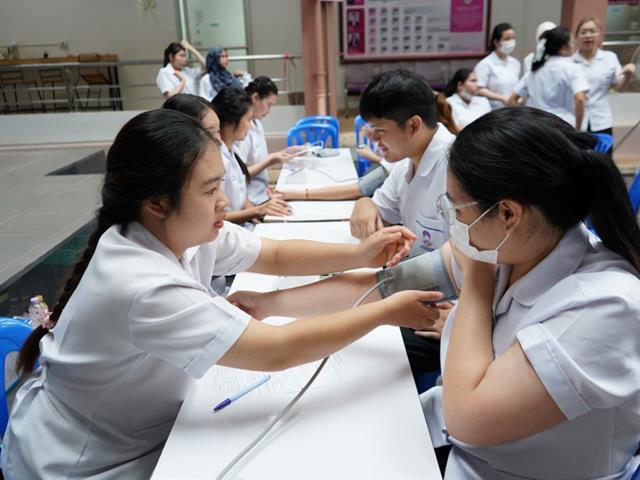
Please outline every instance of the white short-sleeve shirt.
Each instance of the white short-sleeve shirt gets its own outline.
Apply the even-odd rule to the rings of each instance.
[[[40,342],[42,368],[18,391],[2,449],[2,468],[6,479],[55,478],[109,479],[114,478],[141,479],[150,477],[189,387],[224,355],[245,331],[251,317],[210,290],[211,275],[231,274],[245,270],[254,264],[260,253],[261,241],[255,234],[226,222],[213,242],[188,249],[180,260],[142,224],[134,222],[123,229],[121,225],[113,226],[103,234],[82,279],[63,311],[57,324]]]
[[[175,74],[176,70],[169,62],[165,67],[161,68],[158,73],[156,79],[156,84],[163,95],[167,92],[171,91],[177,87],[180,81]],[[185,87],[181,93],[198,95],[198,83],[200,79],[201,73],[200,69],[196,69],[187,67],[181,70],[181,72],[186,78]]]
[[[534,56],[534,52],[531,52],[525,56],[522,63],[523,69],[523,76],[530,72],[531,70]]]
[[[209,101],[210,101],[217,95],[217,91],[213,89],[210,78],[209,74],[205,74],[199,81],[198,94],[202,97]]]
[[[586,77],[589,87],[589,94],[587,98],[583,128],[586,128],[589,124],[592,131],[604,130],[613,126],[613,121],[611,108],[608,97],[609,90],[617,81],[618,77],[622,71],[622,67],[617,56],[614,52],[601,50],[599,48],[596,54],[590,61],[585,59],[577,52],[573,54],[572,58],[575,63],[581,67]]]
[[[445,479],[482,479],[513,480],[526,478],[603,480],[628,479],[640,459],[632,458],[640,440],[640,281],[637,273],[626,260],[609,250],[580,224],[567,231],[555,249],[529,273],[507,288],[511,266],[501,265],[498,272],[493,303],[494,326],[492,339],[494,356],[500,355],[518,341],[540,380],[568,420],[550,429],[517,441],[491,447],[473,447],[443,433],[446,428],[442,411],[442,389],[436,386],[420,396],[434,446],[440,446],[448,441],[454,445],[448,461]],[[441,365],[445,365],[447,350],[457,311],[455,306],[444,327],[441,345]]]
[[[461,129],[478,118],[491,111],[491,107],[487,98],[478,95],[474,95],[469,103],[466,102],[456,93],[446,99],[451,107],[453,119],[457,126]]]
[[[474,71],[477,77],[477,82],[480,87],[484,87],[492,91],[501,95],[508,96],[512,94],[514,87],[520,78],[521,68],[520,62],[514,57],[508,56],[506,61],[501,60],[495,51],[494,51],[483,59],[474,67]],[[501,101],[490,100],[491,109],[501,108],[505,106]]]
[[[261,123],[258,119],[253,119],[248,133],[244,140],[237,143],[238,150],[246,165],[250,166],[264,161],[268,155],[268,149],[263,127]],[[267,168],[252,176],[247,188],[248,196],[252,203],[259,204],[268,200],[267,190],[269,183],[269,178]]]
[[[227,146],[223,141],[220,148],[224,167],[224,174],[222,182],[222,189],[229,199],[228,211],[236,211],[244,209],[247,197],[247,187],[246,178],[235,156],[240,154],[235,144],[230,152]]]
[[[560,56],[551,56],[538,70],[530,72],[519,81],[514,90],[517,95],[528,97],[527,105],[555,114],[574,126],[576,121],[574,96],[580,92],[589,92],[589,85],[582,69],[569,58]]]
[[[410,159],[404,159],[395,166],[380,188],[376,190],[372,198],[384,220],[391,224],[401,224],[408,228],[418,237],[412,246],[411,254],[419,254],[439,248],[446,242],[449,236],[449,228],[438,211],[436,204],[438,197],[446,191],[447,160],[449,149],[456,138],[439,122],[437,130],[419,162],[417,171],[413,175],[413,166]]]

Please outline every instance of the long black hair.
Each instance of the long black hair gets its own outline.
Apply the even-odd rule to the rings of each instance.
[[[508,107],[493,111],[479,118],[461,131],[450,149],[449,167],[464,189],[479,205],[480,210],[487,210],[502,199],[507,198],[520,202],[524,207],[536,207],[550,224],[563,231],[573,227],[590,215],[594,227],[606,247],[627,259],[636,269],[640,270],[640,228],[633,212],[622,175],[609,156],[594,151],[595,138],[588,133],[576,131],[572,126],[555,115],[531,107]]]
[[[213,108],[220,120],[220,126],[221,130],[226,126],[238,127],[241,119],[249,110],[252,106],[252,101],[250,96],[243,90],[228,85],[218,92],[211,102]],[[248,183],[252,179],[245,162],[235,152],[231,152],[236,159]]]
[[[496,48],[495,43],[500,41],[504,32],[508,30],[513,30],[513,26],[510,23],[504,22],[503,23],[497,24],[492,31],[490,41],[488,47],[490,51],[494,51]]]
[[[473,72],[473,70],[468,68],[462,68],[457,70],[451,80],[449,81],[444,90],[444,94],[447,98],[451,96],[457,92],[458,83],[464,83]]]
[[[541,39],[545,41],[544,49],[544,53],[541,58],[538,59],[532,63],[532,71],[535,71],[542,67],[546,61],[551,56],[558,55],[559,51],[565,46],[569,44],[571,40],[571,31],[565,27],[559,26],[549,30],[548,30],[542,34]]]
[[[96,225],[88,240],[88,244],[80,259],[72,268],[69,276],[59,294],[49,319],[55,324],[80,281],[95,251],[101,236],[113,225],[125,225],[138,219],[144,201],[151,198],[167,198],[172,209],[179,209],[181,192],[199,158],[213,139],[198,120],[176,111],[162,109],[142,113],[129,120],[119,132],[108,152],[105,177],[101,192],[102,204],[96,213]],[[49,331],[40,325],[30,335],[21,349],[16,366],[17,371],[23,374],[31,373],[39,354],[39,342]]]
[[[176,54],[185,49],[181,44],[176,42],[171,42],[168,46],[164,51],[163,66],[164,67],[171,62],[171,56]]]

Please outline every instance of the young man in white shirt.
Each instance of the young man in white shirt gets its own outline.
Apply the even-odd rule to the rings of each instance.
[[[438,249],[448,240],[449,230],[436,205],[438,197],[446,191],[447,154],[455,138],[442,124],[437,123],[437,113],[434,94],[424,78],[408,71],[396,70],[383,73],[374,77],[364,90],[359,105],[360,114],[371,126],[373,140],[377,142],[387,161],[391,163],[398,163],[383,184],[371,198],[361,198],[356,203],[350,220],[352,233],[355,237],[363,239],[386,224],[401,224],[410,229],[417,237],[410,252],[415,255]],[[439,369],[439,343],[421,337],[409,329],[401,329],[414,375]],[[442,321],[449,311],[444,309]]]

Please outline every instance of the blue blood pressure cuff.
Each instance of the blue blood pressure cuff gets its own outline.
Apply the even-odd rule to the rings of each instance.
[[[453,300],[457,297],[455,289],[446,269],[445,262],[440,250],[436,250],[406,259],[395,266],[381,270],[376,274],[376,280],[381,283],[378,287],[381,296],[385,298],[398,291],[407,290],[440,291],[444,296],[440,302]]]
[[[360,190],[364,196],[371,197],[374,193],[384,182],[388,175],[386,170],[382,165],[370,171],[358,180],[358,186]]]

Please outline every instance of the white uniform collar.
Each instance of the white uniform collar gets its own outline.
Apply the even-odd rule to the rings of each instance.
[[[172,251],[142,224],[136,221],[127,224],[125,238],[153,251],[161,254],[177,264],[181,264]],[[183,253],[182,260],[188,263],[192,260],[198,250],[199,246],[189,248]]]
[[[585,58],[577,51],[572,55],[572,58],[578,62],[586,64],[590,64],[594,61],[597,60],[601,60],[605,58],[604,52],[599,48],[598,48],[595,55],[594,56],[590,61]]]
[[[450,147],[451,143],[448,137],[454,136],[440,123],[438,123],[436,131],[424,152],[421,158],[416,171],[415,176],[425,177],[428,176],[440,159],[442,150]],[[412,168],[407,173],[407,182],[410,182],[411,178]]]
[[[510,61],[511,57],[508,54],[506,60],[503,61],[498,55],[494,49],[489,55],[488,57],[493,63],[503,65],[507,64]]]
[[[499,298],[499,302],[495,309],[497,315],[508,309],[509,297],[514,297],[521,305],[532,306],[545,293],[556,284],[576,271],[581,264],[590,245],[589,233],[583,223],[569,229],[552,252],[523,277],[510,287],[509,291],[502,295],[502,291],[511,272],[511,265],[501,265],[499,269],[495,303]]]

